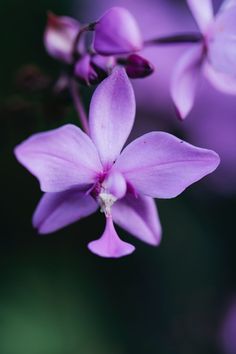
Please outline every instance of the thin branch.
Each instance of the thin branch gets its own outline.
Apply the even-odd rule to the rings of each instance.
[[[160,37],[148,40],[147,39],[144,43],[145,46],[159,45],[178,44],[194,43],[198,43],[202,41],[203,39],[202,35],[198,33],[190,33],[186,34],[182,33],[184,34],[177,34],[169,36]]]

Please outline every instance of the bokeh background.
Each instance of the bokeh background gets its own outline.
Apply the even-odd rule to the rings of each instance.
[[[2,0],[0,15],[1,37],[0,128],[1,170],[0,318],[0,354],[127,354],[236,354],[236,314],[235,303],[236,293],[235,222],[236,200],[236,98],[220,94],[203,79],[200,80],[196,103],[193,111],[184,124],[177,121],[169,95],[169,79],[176,60],[184,51],[186,47],[162,48],[150,49],[144,53],[155,63],[156,71],[152,77],[134,82],[138,108],[138,117],[132,134],[133,138],[149,130],[163,130],[173,133],[199,146],[215,149],[222,158],[222,165],[216,173],[190,188],[181,196],[172,200],[161,200],[157,202],[164,231],[162,244],[157,249],[146,245],[119,230],[123,238],[134,242],[137,248],[133,255],[119,260],[108,260],[96,257],[88,251],[86,245],[103,231],[103,219],[99,214],[83,220],[52,235],[39,236],[31,225],[31,216],[41,195],[37,181],[23,168],[18,164],[13,155],[13,147],[34,132],[51,129],[67,122],[79,124],[67,93],[55,95],[52,88],[61,70],[60,65],[48,56],[44,48],[42,39],[46,21],[46,12],[51,9],[55,14],[72,16],[83,22],[94,21],[108,8],[115,5],[125,6],[132,11],[139,23],[145,39],[178,31],[197,30],[185,1],[167,0],[95,0],[42,0],[35,2],[27,0]],[[82,89],[87,108],[91,95],[90,89]],[[214,1],[216,9],[220,2]]]

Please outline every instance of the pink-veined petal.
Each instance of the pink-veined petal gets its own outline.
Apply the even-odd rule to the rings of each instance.
[[[112,214],[114,222],[122,228],[134,236],[147,243],[153,245],[157,245],[160,243],[162,231],[160,222],[155,202],[152,198],[144,196],[139,195],[136,197],[130,193],[126,195],[123,199],[119,200],[113,205],[112,210]]]
[[[124,176],[137,192],[143,194],[158,198],[172,198],[178,195],[193,183],[215,170],[219,163],[219,156],[213,151],[196,147],[185,142],[168,133],[160,132],[151,132],[140,137],[128,145],[117,160],[115,166]]]
[[[69,17],[63,16],[57,16],[52,13],[48,13],[48,21],[46,29],[44,35],[44,44],[47,51],[53,58],[57,59],[70,64],[73,59],[73,51],[74,41],[79,31],[80,27],[79,23],[74,19]]]
[[[97,148],[104,166],[110,166],[119,154],[127,139],[133,126],[135,115],[135,99],[133,89],[125,71],[122,67],[113,71],[113,73],[98,86],[92,98],[90,107],[89,120],[91,137]]]
[[[134,246],[128,243],[121,240],[117,234],[113,224],[112,218],[107,216],[106,221],[106,225],[105,230],[101,237],[97,240],[90,242],[88,245],[89,250],[99,256],[109,258],[118,258],[129,255],[130,254],[135,250]]]
[[[38,229],[39,234],[45,234],[54,232],[74,222],[91,214],[97,210],[98,205],[93,198],[89,194],[73,189],[62,192],[54,193],[45,193],[41,199],[37,207],[33,216],[33,226]]]
[[[39,180],[42,191],[49,192],[59,192],[74,187],[72,186],[85,187],[96,182],[97,174],[102,171],[102,166],[96,148],[90,138],[79,128],[69,124],[47,132],[35,134],[20,144],[15,149],[15,154],[19,162],[31,172]]]
[[[209,63],[210,63],[215,71],[231,76],[236,81],[236,20],[236,6],[235,6],[217,15],[216,19],[207,38],[207,46],[208,48],[207,55]]]
[[[197,24],[200,30],[204,33],[207,29],[213,19],[214,15],[213,10],[212,0],[187,0],[188,5]]]
[[[236,93],[236,77],[231,76],[218,71],[215,71],[213,67],[206,61],[204,65],[204,70],[203,68],[204,73],[207,78],[215,88],[224,93],[229,94],[235,95]]]
[[[137,24],[134,18],[129,11],[124,8],[120,7],[113,7],[104,14],[97,23],[95,28],[94,41],[94,48],[97,53],[104,55],[108,55],[125,54],[134,52],[140,50],[142,47],[142,40],[140,32]]]
[[[194,103],[196,89],[199,76],[201,72],[202,60],[202,50],[203,52],[202,46],[196,45],[195,47],[190,49],[181,57],[176,66],[174,70],[171,85],[171,95],[176,108],[177,113],[180,119],[185,119],[188,114],[192,108]]]

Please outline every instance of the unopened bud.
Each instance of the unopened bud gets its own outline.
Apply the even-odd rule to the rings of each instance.
[[[72,18],[64,16],[57,16],[49,11],[48,15],[48,19],[47,24],[44,35],[44,44],[47,51],[49,55],[58,60],[65,62],[69,64],[73,61],[73,50],[74,42],[77,36],[80,29],[80,25],[79,22]]]
[[[134,18],[130,12],[124,8],[120,7],[113,7],[104,14],[97,22],[95,27],[94,44],[94,48],[97,53],[104,55],[112,55],[132,53],[141,49],[143,44],[140,32],[137,24]]]
[[[129,77],[134,79],[137,78],[143,78],[148,76],[152,74],[154,70],[153,66],[149,61],[142,57],[138,55],[134,54],[131,54],[124,62],[124,66]]]

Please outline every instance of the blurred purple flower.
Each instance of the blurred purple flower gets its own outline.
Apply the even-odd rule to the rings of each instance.
[[[236,94],[236,20],[236,1],[228,0],[224,1],[220,9],[215,17],[213,15],[213,8],[211,0],[200,1],[198,0],[187,0],[189,6],[202,34],[202,40],[200,45],[196,44],[186,52],[177,64],[173,77],[171,88],[172,97],[177,109],[180,118],[184,120],[192,108],[194,103],[196,88],[201,70],[209,80],[219,90],[231,94]]]
[[[93,45],[96,52],[103,55],[108,55],[127,54],[135,52],[141,50],[143,44],[141,35],[137,24],[134,18],[128,10],[122,7],[113,7],[106,12],[97,22],[95,26],[94,41]]]
[[[56,59],[66,63],[71,64],[73,60],[73,50],[74,42],[77,36],[80,29],[80,25],[78,21],[70,17],[62,16],[57,16],[49,11],[48,16],[48,20],[44,35],[44,44],[47,51],[49,55]]]
[[[220,343],[224,354],[236,354],[236,303],[235,299],[234,299],[227,310],[224,318],[222,323],[222,327],[220,329]]]
[[[63,17],[55,15],[50,12],[48,15],[48,20],[44,36],[44,44],[48,54],[54,58],[67,64],[72,64],[73,68],[72,70],[76,78],[83,84],[89,85],[98,83],[108,76],[117,63],[123,65],[126,69],[127,73],[133,78],[141,78],[150,75],[153,71],[152,65],[145,59],[132,53],[142,48],[142,39],[137,25],[134,18],[129,11],[121,7],[113,7],[104,14],[99,20],[84,27],[80,26],[79,22],[70,17]],[[87,31],[94,31],[93,40],[91,48],[87,48],[85,43],[84,36]],[[116,56],[125,54],[131,54],[128,58],[120,58]]]
[[[91,138],[74,125],[67,125],[52,131],[35,135],[16,147],[15,152],[17,159],[34,175],[39,179],[42,191],[46,192],[39,203],[33,218],[33,223],[40,233],[49,233],[57,230],[96,211],[99,205],[106,217],[106,228],[101,238],[89,243],[88,247],[94,253],[104,257],[119,257],[127,255],[135,251],[133,246],[120,240],[113,226],[113,221],[133,235],[150,244],[155,245],[159,244],[161,236],[161,228],[153,198],[172,198],[177,196],[190,185],[215,170],[219,163],[219,157],[215,152],[190,145],[169,134],[162,132],[152,132],[144,135],[132,142],[121,152],[127,138],[133,126],[135,114],[135,100],[133,90],[124,69],[117,69],[106,79],[97,88],[92,99],[90,109],[90,128]]]

